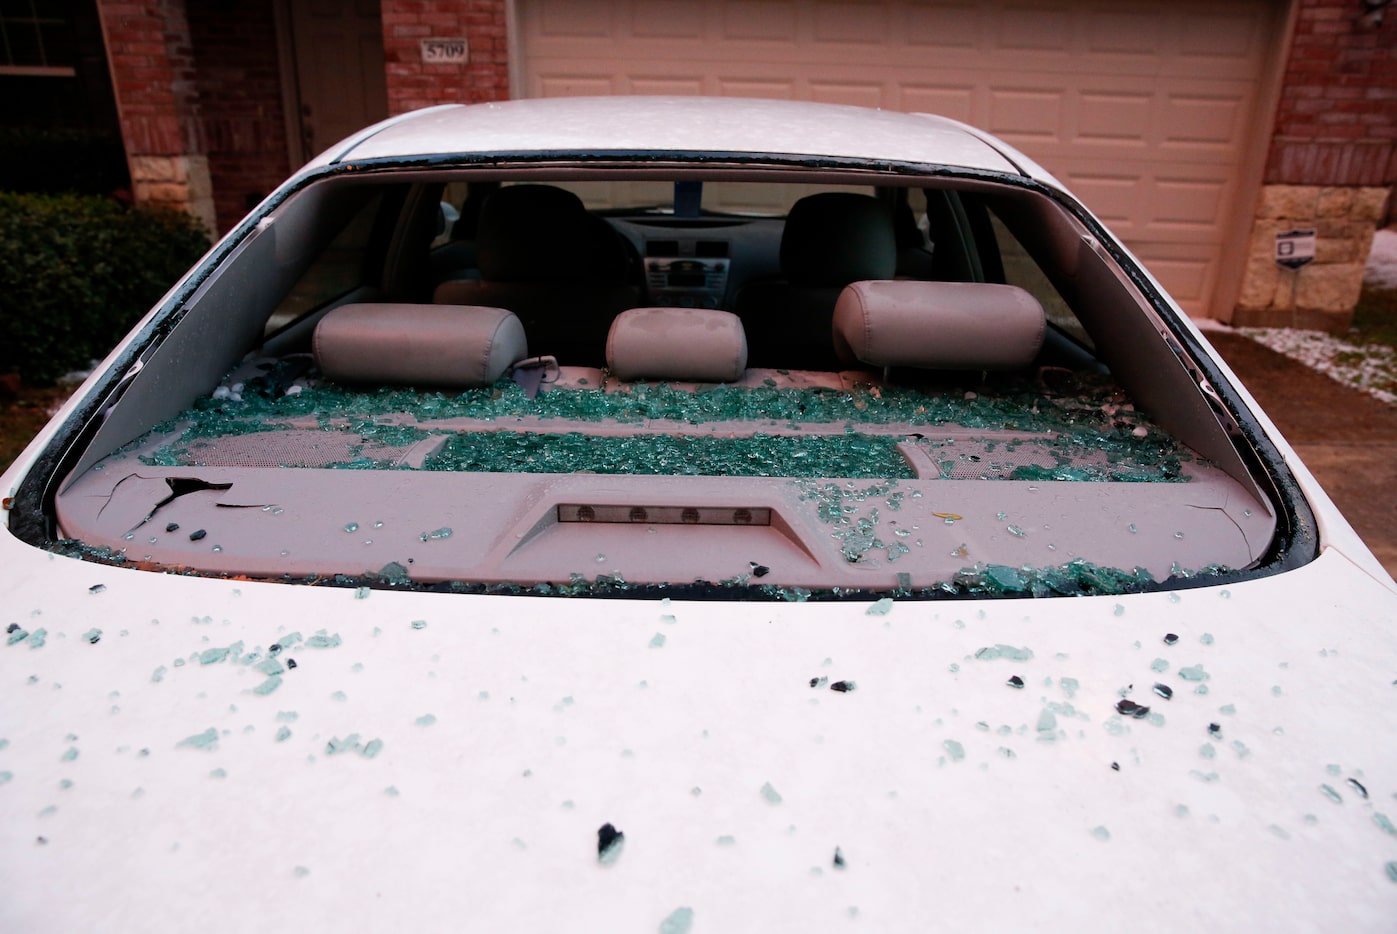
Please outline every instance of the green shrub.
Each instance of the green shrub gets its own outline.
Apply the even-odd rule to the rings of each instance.
[[[0,192],[0,335],[0,373],[17,371],[26,382],[43,385],[104,355],[207,248],[209,240],[197,221],[184,213],[128,208],[105,198],[76,195],[33,195]]]

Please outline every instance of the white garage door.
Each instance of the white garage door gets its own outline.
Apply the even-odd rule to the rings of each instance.
[[[1222,281],[1225,269],[1238,266],[1251,218],[1252,184],[1268,135],[1265,77],[1282,45],[1285,4],[1266,0],[1114,0],[996,0],[926,3],[858,0],[518,0],[518,96],[638,93],[776,97],[939,113],[985,128],[1017,146],[1058,176],[1133,249],[1192,315],[1230,312],[1213,306],[1236,284]]]

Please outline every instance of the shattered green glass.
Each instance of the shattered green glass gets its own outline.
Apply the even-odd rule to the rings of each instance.
[[[756,434],[749,437],[722,438],[709,436],[639,435],[615,437],[592,436],[576,432],[549,435],[531,432],[469,432],[450,436],[441,451],[428,458],[424,469],[446,471],[499,471],[533,473],[567,473],[632,474],[688,476],[895,477],[910,478],[915,475],[896,449],[898,439],[865,435],[801,436]]]
[[[274,381],[251,379],[238,397],[207,398],[128,447],[142,449],[141,461],[154,466],[201,466],[219,439],[257,433],[294,430],[333,433],[345,439],[344,455],[302,464],[289,455],[284,465],[356,469],[419,469],[449,471],[881,478],[909,478],[919,475],[896,449],[901,442],[923,451],[936,476],[962,479],[1048,481],[1178,482],[1190,479],[1183,466],[1195,457],[1120,399],[1119,390],[1105,377],[1078,375],[1071,394],[1055,393],[1025,380],[1007,381],[990,392],[863,386],[852,389],[706,386],[691,390],[639,382],[622,390],[553,388],[532,398],[510,380],[456,394],[397,387],[363,391],[322,383],[285,396]],[[417,466],[398,461],[397,452],[438,435],[446,442]],[[960,437],[936,437],[924,428],[956,428]],[[686,431],[686,427],[731,424],[731,431]],[[988,433],[965,438],[963,431]]]

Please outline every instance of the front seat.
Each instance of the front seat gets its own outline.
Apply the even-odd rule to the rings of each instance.
[[[835,352],[832,330],[833,309],[843,288],[854,281],[892,279],[896,273],[897,247],[893,220],[888,207],[872,196],[840,192],[826,192],[805,197],[794,203],[785,223],[780,246],[781,279],[751,282],[738,291],[733,305],[747,333],[750,367],[841,370],[841,361]]]
[[[503,187],[489,196],[481,210],[477,239],[480,279],[446,281],[437,286],[432,296],[436,303],[504,308],[514,313],[522,322],[529,344],[536,353],[555,356],[562,364],[598,366],[604,363],[606,339],[611,322],[621,311],[640,304],[641,290],[631,279],[631,262],[626,242],[602,219],[588,212],[577,195],[555,186],[529,184]]]

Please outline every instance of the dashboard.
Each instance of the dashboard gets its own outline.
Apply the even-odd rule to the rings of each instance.
[[[750,280],[780,275],[779,251],[783,220],[776,218],[682,218],[643,216],[609,216],[605,219],[632,245],[641,260],[646,300],[653,305],[704,308],[730,308],[737,289]]]

